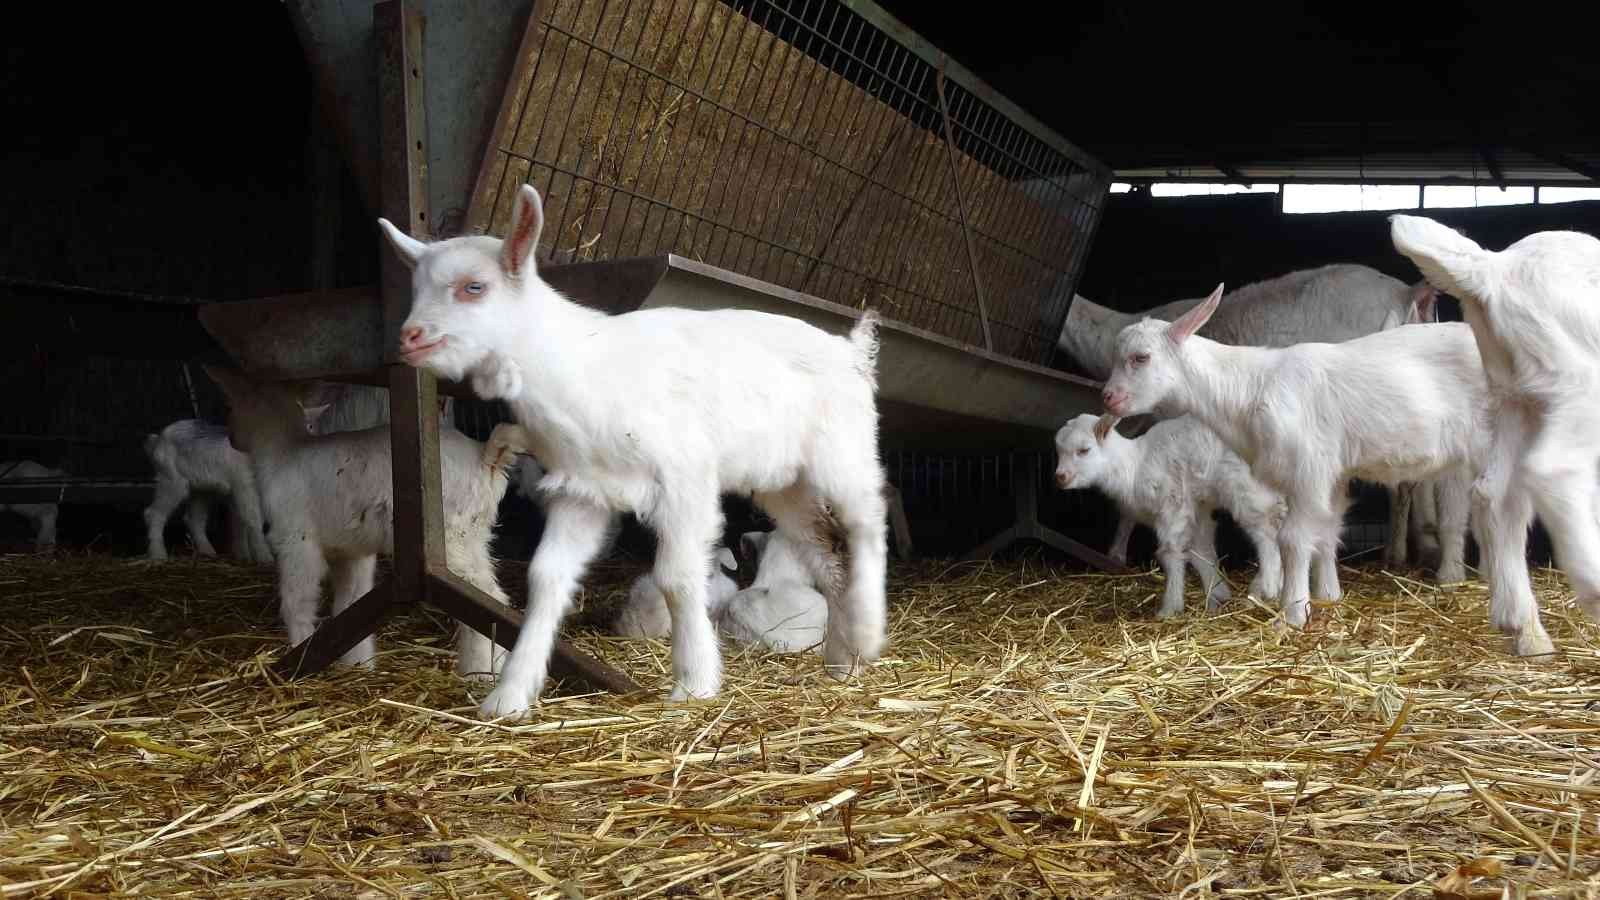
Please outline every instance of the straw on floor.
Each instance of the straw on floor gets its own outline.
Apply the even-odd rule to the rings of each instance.
[[[42,896],[675,897],[1009,896],[1200,897],[1595,896],[1600,889],[1600,642],[1556,574],[1539,572],[1538,587],[1557,657],[1515,660],[1486,624],[1480,583],[1440,591],[1415,575],[1347,569],[1347,599],[1318,611],[1307,633],[1280,634],[1267,611],[1240,600],[1211,616],[1196,597],[1180,620],[1153,622],[1156,577],[1065,576],[1038,564],[900,567],[892,583],[892,650],[860,682],[831,683],[814,657],[730,651],[723,697],[683,706],[663,703],[667,648],[577,630],[582,645],[617,662],[652,690],[646,697],[558,694],[521,725],[481,724],[472,715],[481,692],[453,676],[445,621],[423,609],[404,614],[381,633],[378,670],[278,683],[265,670],[280,645],[270,571],[208,560],[142,566],[109,557],[10,555],[0,567],[0,897]],[[609,567],[590,579],[588,618],[619,598],[635,568]]]

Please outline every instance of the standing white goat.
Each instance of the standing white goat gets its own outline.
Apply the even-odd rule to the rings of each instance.
[[[1491,597],[1504,593],[1514,599],[1499,609],[1502,615],[1519,615],[1536,608],[1526,568],[1525,541],[1535,512],[1549,531],[1557,560],[1588,615],[1600,620],[1600,525],[1595,517],[1600,495],[1595,472],[1600,459],[1600,419],[1595,416],[1596,397],[1600,395],[1600,240],[1578,232],[1540,232],[1525,237],[1499,252],[1488,251],[1455,230],[1422,216],[1391,216],[1391,237],[1397,249],[1416,263],[1431,283],[1459,299],[1493,391],[1492,443],[1487,465],[1473,488],[1473,508],[1502,549],[1494,565],[1485,567],[1491,581]]]
[[[885,639],[886,514],[877,441],[875,314],[865,313],[845,339],[791,317],[746,310],[648,309],[610,316],[568,300],[540,277],[533,259],[544,220],[538,192],[526,184],[519,190],[508,237],[466,236],[428,244],[412,239],[384,219],[379,222],[400,258],[413,269],[414,305],[400,335],[401,358],[449,380],[467,379],[481,398],[504,400],[532,436],[534,454],[545,468],[547,522],[529,571],[530,592],[524,629],[482,713],[491,717],[524,714],[543,691],[555,634],[614,514],[630,510],[659,537],[654,572],[672,611],[673,700],[716,696],[721,686],[721,658],[704,595],[722,519],[721,493],[748,493],[783,531],[804,547],[832,608],[823,656],[830,675],[845,679],[879,656]],[[843,530],[847,566],[832,551],[835,527]]]
[[[1185,562],[1196,570],[1207,596],[1207,609],[1215,610],[1232,595],[1218,568],[1214,511],[1226,508],[1256,547],[1260,569],[1249,590],[1257,597],[1276,600],[1281,590],[1282,576],[1277,543],[1286,508],[1282,496],[1255,480],[1245,462],[1227,448],[1216,434],[1191,415],[1160,421],[1134,441],[1115,432],[1116,417],[1082,414],[1069,421],[1056,434],[1058,486],[1065,490],[1098,488],[1113,499],[1122,513],[1156,529],[1159,543],[1158,554],[1166,574],[1165,593],[1156,617],[1171,618],[1183,611]]]
[[[308,388],[256,381],[236,372],[205,366],[230,400],[229,433],[235,448],[248,453],[268,523],[267,538],[276,557],[281,609],[291,647],[304,640],[316,630],[323,578],[331,576],[335,615],[372,589],[377,555],[393,553],[393,484],[388,426],[318,435],[307,433],[326,406],[305,407]],[[483,445],[452,428],[442,428],[439,437],[447,566],[466,581],[503,604],[508,599],[497,583],[489,548],[499,504],[508,486],[507,467],[527,445],[526,434],[518,425],[501,424]],[[491,640],[462,624],[457,629],[457,672],[467,678],[491,678],[498,661]],[[370,636],[341,657],[340,663],[370,667],[377,647]]]
[[[1462,581],[1468,487],[1486,456],[1488,387],[1469,327],[1461,323],[1408,325],[1338,344],[1301,344],[1286,348],[1232,347],[1194,335],[1221,299],[1221,285],[1204,304],[1170,324],[1149,319],[1126,328],[1118,341],[1119,359],[1102,397],[1106,410],[1122,416],[1163,406],[1195,415],[1248,463],[1255,477],[1283,494],[1289,507],[1279,536],[1285,583],[1281,602],[1286,623],[1299,627],[1308,619],[1312,557],[1316,556],[1316,596],[1331,600],[1340,597],[1333,543],[1326,536],[1337,533],[1348,498],[1345,485],[1352,476],[1383,484],[1438,477],[1442,553],[1439,581]],[[1492,621],[1515,634],[1518,654],[1548,653],[1551,646],[1535,608],[1502,609],[1512,598],[1492,598]],[[1491,539],[1479,548],[1492,559],[1499,549]]]
[[[272,562],[272,554],[265,537],[258,493],[248,456],[233,448],[226,428],[187,418],[173,423],[146,438],[144,448],[156,475],[154,494],[144,513],[147,532],[147,557],[155,561],[168,559],[163,532],[173,512],[187,500],[185,522],[191,540],[200,556],[217,555],[206,533],[212,497],[221,497],[234,506],[241,531],[233,536],[244,561],[267,564]]]
[[[34,526],[36,547],[40,550],[48,550],[56,545],[56,527],[58,516],[58,503],[26,503],[8,504],[0,503],[0,512],[12,512],[29,521]],[[0,481],[11,480],[58,478],[67,476],[64,471],[47,467],[31,460],[0,461]]]
[[[1340,263],[1302,270],[1243,286],[1223,296],[1216,313],[1201,330],[1201,335],[1224,345],[1282,347],[1300,343],[1336,343],[1399,326],[1408,322],[1436,322],[1434,289],[1424,280],[1413,286],[1364,265]],[[1199,298],[1178,300],[1135,314],[1118,312],[1074,295],[1057,346],[1095,378],[1108,378],[1115,361],[1116,338],[1124,328],[1144,318],[1171,321],[1203,302]],[[1388,559],[1395,565],[1408,561],[1409,537],[1415,518],[1417,531],[1427,533],[1429,506],[1406,506],[1413,496],[1411,484],[1390,487]],[[1108,554],[1125,565],[1134,520],[1122,514]],[[1424,536],[1419,549],[1423,558],[1438,547]],[[1405,514],[1415,508],[1417,516]]]

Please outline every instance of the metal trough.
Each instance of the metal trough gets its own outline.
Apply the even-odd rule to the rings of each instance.
[[[1048,446],[1049,437],[1068,417],[1100,408],[1098,383],[1000,355],[892,320],[882,323],[879,362],[880,401],[885,447],[933,446],[942,449]],[[246,371],[268,378],[312,377],[369,382],[383,364],[382,308],[375,288],[211,304],[198,312],[205,328]],[[674,255],[546,267],[545,278],[573,299],[614,314],[654,307],[751,309],[796,317],[832,333],[845,334],[861,313],[848,307]],[[440,383],[440,391],[465,397],[465,385]]]

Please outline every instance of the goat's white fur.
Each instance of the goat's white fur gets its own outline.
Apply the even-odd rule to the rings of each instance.
[[[1113,499],[1122,513],[1156,530],[1159,557],[1166,574],[1165,592],[1157,617],[1165,619],[1182,613],[1184,602],[1184,572],[1186,562],[1196,570],[1206,593],[1208,609],[1215,610],[1232,595],[1219,569],[1215,539],[1214,511],[1226,509],[1254,544],[1260,565],[1249,591],[1262,599],[1277,599],[1282,583],[1277,537],[1287,508],[1281,495],[1260,483],[1251,473],[1249,467],[1208,428],[1191,415],[1160,421],[1134,441],[1115,432],[1115,417],[1084,414],[1071,419],[1056,433],[1057,484],[1064,489],[1098,488]]]
[[[782,530],[804,547],[831,604],[824,665],[832,676],[845,679],[879,656],[885,640],[886,529],[875,398],[876,315],[867,312],[845,339],[794,318],[748,310],[645,309],[612,317],[570,301],[541,279],[533,261],[544,219],[537,191],[521,187],[506,239],[471,235],[425,245],[379,220],[395,251],[414,271],[412,312],[402,329],[402,358],[452,380],[469,379],[479,397],[506,400],[515,418],[532,434],[534,454],[547,472],[541,483],[547,514],[545,533],[530,565],[528,618],[496,688],[481,706],[486,716],[523,715],[543,690],[555,634],[614,514],[630,510],[659,537],[654,572],[672,611],[673,700],[719,693],[722,661],[703,595],[720,526],[722,493],[748,493]],[[832,528],[843,531],[847,566],[832,551]]]
[[[1430,287],[1425,280],[1413,286],[1364,265],[1340,263],[1297,271],[1243,286],[1225,295],[1200,334],[1219,343],[1240,346],[1283,347],[1307,342],[1336,343],[1395,327],[1408,321],[1435,322]],[[1124,328],[1144,318],[1171,321],[1198,305],[1203,298],[1177,300],[1136,314],[1117,312],[1075,294],[1058,340],[1059,348],[1097,379],[1108,378],[1114,363],[1117,337]],[[1407,562],[1413,516],[1401,514],[1413,507],[1423,519],[1415,529],[1423,534],[1419,555],[1426,559],[1438,546],[1427,534],[1427,508],[1404,506],[1413,497],[1411,484],[1390,486],[1390,537],[1386,552],[1392,564]],[[1125,564],[1134,521],[1123,514],[1108,552],[1113,559]],[[1417,319],[1419,307],[1427,312]]]
[[[246,561],[265,564],[272,562],[272,554],[264,535],[261,508],[249,457],[233,448],[226,428],[193,419],[175,421],[158,433],[148,434],[143,447],[154,471],[154,493],[144,512],[148,559],[167,560],[164,532],[167,522],[178,507],[187,501],[185,523],[196,552],[207,557],[217,555],[206,533],[212,499],[222,498],[236,509],[240,532],[233,535],[236,554]]]
[[[377,555],[393,553],[393,485],[389,428],[385,426],[315,435],[307,432],[326,407],[304,407],[301,388],[252,380],[240,374],[207,366],[206,371],[222,388],[230,400],[229,433],[236,448],[248,453],[268,525],[267,537],[276,558],[281,610],[291,647],[308,638],[316,630],[323,578],[331,577],[334,615],[372,589]],[[507,467],[529,442],[518,425],[497,425],[486,444],[475,441],[451,427],[441,427],[439,438],[447,566],[461,578],[503,604],[507,599],[496,578],[489,547],[500,501],[508,487]],[[492,678],[501,655],[488,638],[461,624],[457,629],[457,671],[467,678]],[[340,658],[343,664],[370,667],[377,647],[370,636]]]
[[[671,615],[666,598],[651,572],[646,572],[637,577],[631,585],[629,594],[613,625],[613,629],[618,635],[631,638],[650,639],[668,638],[671,632]],[[718,547],[715,556],[715,565],[708,581],[706,595],[708,614],[714,621],[719,618],[728,601],[738,590],[737,582],[725,572],[725,568],[737,569],[737,560],[727,547]]]
[[[1532,233],[1499,252],[1488,251],[1460,233],[1424,216],[1391,216],[1391,237],[1397,249],[1413,261],[1433,285],[1459,299],[1492,389],[1492,443],[1486,467],[1471,489],[1481,545],[1487,540],[1498,546],[1494,565],[1486,566],[1496,615],[1503,618],[1536,609],[1526,566],[1526,535],[1536,513],[1550,534],[1556,558],[1586,612],[1600,620],[1600,525],[1595,517],[1600,498],[1595,469],[1600,461],[1600,419],[1594,414],[1600,389],[1600,239],[1573,231]]]
[[[34,503],[6,504],[0,503],[0,512],[12,512],[29,521],[34,527],[36,549],[47,550],[56,545],[56,528],[58,516],[58,503]],[[64,471],[50,468],[31,460],[0,461],[0,481],[11,480],[54,478],[67,477]]]
[[[806,550],[780,531],[746,533],[740,539],[746,558],[760,560],[752,585],[729,598],[719,622],[720,629],[737,642],[759,644],[779,653],[811,651],[820,652],[826,636],[828,605],[805,561]]]
[[[1347,503],[1346,482],[1351,477],[1387,484],[1438,477],[1442,547],[1439,581],[1462,581],[1468,486],[1486,456],[1488,388],[1469,327],[1462,323],[1412,324],[1337,344],[1301,344],[1286,348],[1232,347],[1194,335],[1221,295],[1221,285],[1205,303],[1171,323],[1147,320],[1125,328],[1118,342],[1118,361],[1102,397],[1108,411],[1125,416],[1162,405],[1197,416],[1248,463],[1258,480],[1283,493],[1289,507],[1279,540],[1285,578],[1282,611],[1288,625],[1304,625],[1308,614],[1312,557],[1317,557],[1316,597],[1332,600],[1340,596],[1333,550],[1322,537],[1338,527]],[[1494,609],[1493,622],[1515,634],[1518,653],[1548,652],[1550,644],[1534,606]],[[1492,557],[1496,549],[1492,542],[1480,548]]]

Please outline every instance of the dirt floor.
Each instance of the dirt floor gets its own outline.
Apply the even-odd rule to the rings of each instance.
[[[930,562],[895,568],[891,593],[891,649],[859,682],[832,683],[814,655],[780,657],[730,648],[723,696],[682,706],[664,704],[666,646],[607,638],[585,628],[618,600],[638,566],[614,565],[595,573],[574,633],[583,646],[616,662],[650,690],[632,698],[557,692],[523,725],[484,725],[472,717],[482,691],[455,678],[444,620],[415,608],[382,632],[378,670],[278,683],[265,670],[281,646],[270,571],[190,558],[155,567],[106,556],[8,554],[0,562],[0,896],[717,897],[953,896],[958,897],[1399,897],[1600,896],[1600,630],[1577,611],[1558,576],[1540,571],[1538,585],[1557,657],[1515,660],[1485,621],[1485,594],[1477,582],[1442,592],[1418,574],[1347,568],[1345,601],[1318,609],[1309,631],[1284,636],[1245,599],[1209,616],[1195,595],[1180,620],[1153,622],[1158,577],[1066,575],[1033,560],[979,567]]]

